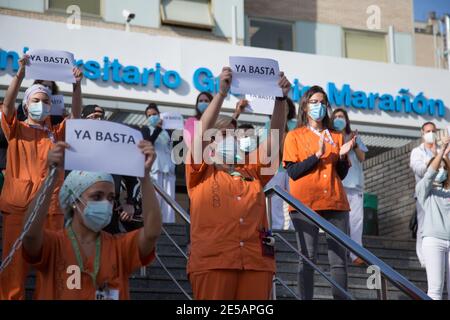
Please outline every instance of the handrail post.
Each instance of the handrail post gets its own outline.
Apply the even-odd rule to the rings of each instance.
[[[277,300],[276,285],[276,281],[277,283],[276,278],[274,274],[272,282],[272,300]]]
[[[386,300],[388,299],[387,286],[388,288],[387,279],[380,274],[380,285],[381,283],[379,290],[377,290],[377,296],[378,300]]]
[[[146,267],[144,266],[140,268],[140,275],[141,277],[145,277],[147,276]]]
[[[271,202],[272,196],[266,196],[266,213],[269,230],[272,230],[272,204]]]

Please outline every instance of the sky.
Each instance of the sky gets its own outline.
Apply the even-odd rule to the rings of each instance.
[[[416,21],[426,21],[428,17],[428,13],[431,11],[436,11],[438,18],[442,17],[442,15],[446,13],[450,14],[450,0],[414,0],[414,13]]]

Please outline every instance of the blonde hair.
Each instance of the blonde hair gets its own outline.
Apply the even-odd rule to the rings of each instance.
[[[227,128],[231,123],[235,128],[237,127],[237,123],[236,119],[232,118],[233,117],[223,115],[219,115],[216,122],[214,126],[214,128],[219,130]]]

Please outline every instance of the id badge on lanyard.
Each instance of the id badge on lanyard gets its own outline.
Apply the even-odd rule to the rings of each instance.
[[[38,125],[35,125],[29,124],[29,127],[46,132],[49,138],[54,145],[57,142],[55,137],[52,131],[50,131],[47,127]]]
[[[335,146],[335,143],[328,129],[325,129],[325,134],[324,141],[330,144],[330,145]],[[319,131],[314,128],[313,128],[310,126],[308,126],[309,130],[310,130],[315,134],[320,137],[321,137],[321,135]]]

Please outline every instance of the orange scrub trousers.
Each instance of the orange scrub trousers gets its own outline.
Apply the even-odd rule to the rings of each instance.
[[[191,283],[195,299],[227,299],[231,300],[252,299],[270,299],[273,275],[275,271],[275,260],[273,256],[263,255],[260,231],[268,228],[266,213],[265,196],[262,188],[272,177],[272,175],[262,175],[261,170],[264,166],[260,164],[249,164],[237,165],[234,170],[241,176],[233,176],[228,172],[213,165],[203,164],[186,164],[186,175],[188,192],[191,202],[191,245],[187,268],[188,277]]]

